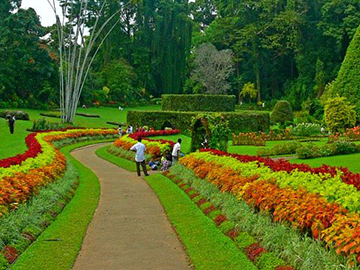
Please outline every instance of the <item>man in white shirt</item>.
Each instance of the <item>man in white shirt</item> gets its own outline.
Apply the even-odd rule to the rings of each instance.
[[[176,163],[176,160],[177,162],[180,155],[180,151],[181,145],[182,140],[180,139],[178,139],[178,142],[174,145],[172,153],[172,157],[173,163]]]
[[[130,150],[136,152],[135,159],[136,163],[137,171],[138,176],[141,176],[140,164],[142,166],[143,170],[145,176],[149,176],[148,172],[147,171],[145,159],[145,154],[146,146],[142,143],[141,142],[142,140],[139,136],[138,141],[139,142],[132,146]]]

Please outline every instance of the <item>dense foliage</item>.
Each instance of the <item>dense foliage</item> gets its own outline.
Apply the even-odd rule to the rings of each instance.
[[[158,97],[164,93],[203,93],[208,89],[193,77],[197,67],[196,52],[203,44],[212,43],[218,51],[231,50],[235,69],[234,73],[223,81],[228,94],[239,95],[245,85],[253,85],[255,89],[251,95],[252,100],[255,92],[258,101],[286,98],[295,110],[301,109],[301,104],[308,99],[320,98],[326,90],[326,85],[336,78],[346,52],[356,54],[357,37],[348,51],[349,45],[360,23],[360,4],[355,0],[275,1],[255,1],[250,0],[229,2],[221,0],[188,2],[188,1],[155,0],[135,1],[98,0],[88,2],[86,18],[81,18],[90,32],[94,27],[95,18],[101,16],[100,25],[117,12],[118,13],[106,27],[106,31],[114,28],[103,44],[94,60],[81,100],[85,104],[102,104],[127,105],[133,103],[140,103],[152,96]],[[0,107],[45,107],[58,105],[58,85],[59,56],[57,50],[57,33],[54,27],[43,28],[34,10],[17,9],[22,5],[20,0],[5,0],[0,3],[0,26],[2,30],[0,34]],[[335,85],[335,90],[341,88],[351,96],[357,88],[353,86],[354,80],[345,87],[339,85],[348,81],[350,62],[357,59],[349,56],[345,62]],[[61,0],[61,5],[71,5],[75,11],[80,8],[80,0],[65,1]],[[105,37],[105,30],[100,40]]]
[[[191,119],[197,115],[197,112],[181,112],[159,111],[129,111],[127,117],[127,122],[130,123],[134,126],[142,126],[146,125],[155,129],[160,130],[169,127],[175,128],[185,132],[189,131],[189,127],[191,126]],[[263,112],[225,112],[221,113],[229,123],[229,130],[234,133],[243,132],[268,131],[270,127],[270,118],[269,113]]]
[[[350,44],[344,61],[342,65],[337,78],[334,84],[332,91],[333,95],[337,94],[341,96],[347,97],[348,101],[349,101],[353,104],[356,104],[358,108],[360,104],[360,75],[359,71],[360,67],[360,26]]]
[[[291,106],[289,102],[285,100],[282,100],[277,102],[271,114],[271,120],[275,123],[284,123],[287,121],[292,121],[293,119],[293,114]]]
[[[345,131],[346,128],[351,128],[355,126],[356,120],[356,113],[353,106],[343,97],[337,97],[333,98],[329,98],[325,106],[325,120],[328,127],[331,132]]]
[[[220,112],[235,111],[235,107],[236,97],[232,95],[162,95],[162,109],[165,111],[199,111]]]

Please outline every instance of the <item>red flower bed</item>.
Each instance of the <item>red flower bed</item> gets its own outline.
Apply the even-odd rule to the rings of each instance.
[[[28,147],[28,149],[25,153],[17,155],[16,156],[0,160],[0,167],[6,168],[14,165],[18,165],[20,164],[28,158],[33,158],[35,157],[42,152],[41,146],[38,142],[35,137],[38,133],[32,133],[26,137],[25,141]]]
[[[200,152],[210,152],[215,155],[222,156],[230,156],[239,160],[239,161],[244,163],[257,161],[260,163],[262,163],[269,168],[274,171],[287,171],[285,172],[290,173],[295,170],[306,172],[310,172],[314,174],[323,174],[327,173],[333,176],[337,175],[338,171],[340,171],[344,174],[341,177],[343,181],[348,184],[354,185],[360,191],[360,174],[350,172],[347,168],[341,167],[334,167],[323,164],[321,167],[313,168],[306,164],[291,164],[289,161],[281,159],[277,160],[272,160],[274,159],[255,156],[232,154],[222,151],[214,149],[201,149]]]
[[[177,134],[181,131],[177,130],[158,130],[160,131],[156,131],[140,132],[136,132],[129,135],[130,138],[137,140],[140,136],[141,138],[148,137],[157,136],[172,135]]]
[[[161,131],[156,131],[140,132],[136,132],[129,135],[129,137],[135,140],[137,140],[139,137],[142,138],[150,137],[155,136],[165,136],[174,135],[180,133],[180,131],[178,130],[159,130]],[[145,139],[148,141],[158,142],[162,144],[168,144],[172,147],[176,144],[172,141],[160,139]]]

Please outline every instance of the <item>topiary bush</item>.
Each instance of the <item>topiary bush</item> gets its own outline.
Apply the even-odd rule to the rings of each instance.
[[[271,121],[273,121],[275,123],[284,123],[287,121],[293,121],[293,114],[291,106],[289,102],[285,100],[281,100],[277,102],[271,114]]]
[[[346,97],[341,97],[329,98],[325,105],[325,121],[330,131],[334,133],[337,132],[343,132],[347,128],[351,128],[355,126],[356,120],[356,114],[355,109],[354,111],[355,106],[350,105],[350,103],[346,101]]]
[[[353,104],[360,105],[360,75],[359,71],[360,67],[360,26],[359,26],[349,46],[344,60],[342,64],[336,80],[333,86],[332,91],[332,95],[339,95],[347,98]]]
[[[235,110],[236,97],[233,95],[212,95],[196,94],[191,95],[162,95],[162,111],[189,111],[193,112],[197,111],[219,112],[230,112]]]
[[[0,111],[0,118],[6,118],[7,115],[14,115],[17,121],[18,120],[30,120],[28,113],[27,113],[23,111],[17,111],[3,110],[5,111]]]

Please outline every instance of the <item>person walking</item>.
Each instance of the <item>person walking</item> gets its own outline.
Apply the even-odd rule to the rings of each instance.
[[[8,124],[10,129],[10,133],[13,134],[14,134],[14,130],[15,120],[16,122],[15,116],[11,115],[8,115],[7,118]]]
[[[174,145],[172,153],[172,157],[173,163],[176,163],[177,162],[180,155],[181,144],[182,140],[179,138],[177,143]]]
[[[137,171],[137,175],[140,176],[141,176],[140,164],[142,166],[143,170],[145,176],[149,176],[149,175],[147,171],[145,159],[145,154],[146,146],[141,142],[142,140],[143,139],[139,137],[138,139],[138,143],[137,143],[130,148],[130,150],[136,152],[135,158]]]

